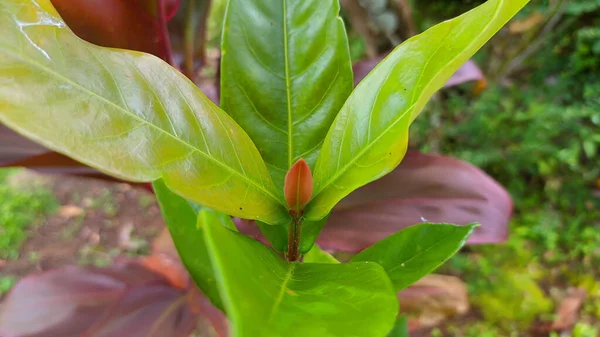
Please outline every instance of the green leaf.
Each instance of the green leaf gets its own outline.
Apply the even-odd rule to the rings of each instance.
[[[310,264],[288,263],[261,243],[221,226],[213,214],[201,211],[202,226],[206,231],[206,239],[225,307],[231,322],[231,337],[256,337],[277,336],[296,337],[347,336],[364,337],[383,336],[392,329],[398,310],[398,303],[396,295],[389,280],[381,266],[370,262],[343,264]]]
[[[308,263],[321,263],[336,264],[341,263],[337,259],[330,254],[324,251],[315,243],[312,248],[304,257],[303,262]]]
[[[396,291],[402,290],[434,270],[455,254],[465,243],[475,227],[480,224],[473,224],[461,226],[449,224],[438,224],[426,223],[409,227],[380,241],[372,246],[364,250],[352,258],[352,262],[365,261],[373,261],[383,266],[394,285]]]
[[[162,213],[176,248],[181,258],[183,263],[196,284],[211,301],[216,306],[222,310],[224,309],[218,292],[215,275],[205,242],[203,229],[197,226],[198,219],[197,212],[188,201],[169,190],[162,180],[158,180],[153,183],[153,188],[160,206]]]
[[[48,0],[2,0],[0,6],[0,122],[52,149],[119,178],[135,181],[153,181],[161,177],[172,190],[196,202],[239,217],[257,219],[269,223],[282,223],[289,218],[282,201],[282,193],[275,188],[258,151],[246,133],[225,113],[208,100],[193,83],[158,58],[142,53],[97,47],[77,38],[61,19]]]
[[[326,215],[338,201],[355,189],[383,176],[393,170],[403,158],[407,147],[409,125],[419,113],[427,101],[452,75],[465,62],[513,16],[526,4],[529,0],[489,0],[482,5],[452,20],[446,21],[431,28],[425,32],[406,41],[389,54],[369,75],[362,80],[350,96],[337,116],[326,137],[314,170],[314,184],[313,199],[309,204],[304,216],[310,219],[319,219]]]
[[[338,0],[306,0],[302,1],[280,0],[230,0],[225,18],[222,46],[221,105],[248,133],[259,149],[278,187],[282,189],[284,176],[288,170],[299,158],[304,158],[312,169],[313,168],[324,137],[335,116],[352,90],[353,80],[347,38],[343,23],[338,16],[339,6]]]
[[[402,315],[397,318],[397,319],[393,329],[392,330],[387,336],[390,337],[409,337],[408,323],[406,315]]]

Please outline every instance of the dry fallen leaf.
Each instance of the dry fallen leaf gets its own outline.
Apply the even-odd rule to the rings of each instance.
[[[522,20],[515,20],[511,23],[510,23],[508,27],[511,34],[518,34],[526,32],[530,30],[535,27],[543,21],[544,15],[538,12],[537,12]]]
[[[551,328],[553,331],[557,331],[566,330],[572,327],[578,320],[578,313],[584,302],[586,295],[586,290],[578,288],[572,290],[566,298],[562,301],[558,310],[554,321]]]
[[[61,217],[68,219],[76,217],[82,214],[83,213],[83,209],[77,206],[73,205],[65,205],[60,207],[60,209],[58,213]]]
[[[401,312],[415,316],[419,324],[419,328],[435,326],[439,324],[444,320],[455,315],[466,313],[469,309],[469,303],[466,285],[458,277],[434,274],[430,274],[398,293],[399,300],[401,304]]]

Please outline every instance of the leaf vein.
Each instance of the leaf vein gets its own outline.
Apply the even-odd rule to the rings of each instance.
[[[34,60],[27,58],[22,55],[16,54],[4,45],[0,45],[0,49],[4,50],[6,54],[12,55],[26,63],[70,84],[81,91],[87,93],[126,114],[155,130],[172,138],[183,145],[197,152],[210,161],[240,177],[249,184],[252,185],[269,197],[281,204],[281,201],[270,191],[266,190],[264,186],[253,180],[212,156],[202,151],[193,145],[150,122],[138,116],[132,112],[118,105],[104,97],[86,88],[66,77],[54,71]]]
[[[286,289],[287,289],[287,285],[290,281],[293,275],[293,273],[296,267],[296,264],[290,264],[287,272],[283,281],[279,292],[270,311],[268,320],[267,325],[270,326],[284,297]]]

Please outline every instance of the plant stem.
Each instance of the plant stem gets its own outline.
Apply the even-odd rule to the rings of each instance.
[[[164,0],[157,0],[157,16],[158,34],[160,41],[164,60],[172,66],[177,67],[174,63],[171,44],[168,30],[167,26],[166,9],[166,5]]]
[[[300,243],[301,233],[303,218],[301,215],[297,216],[295,215],[292,220],[289,226],[288,233],[288,243],[287,260],[291,262],[300,261]]]

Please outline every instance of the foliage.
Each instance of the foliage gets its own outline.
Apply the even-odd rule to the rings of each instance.
[[[448,257],[453,255],[459,250],[463,243],[459,239],[468,237],[477,225],[457,226],[441,226],[437,224],[424,223],[419,225],[413,226],[388,237],[362,251],[351,259],[352,262],[361,261],[372,261],[382,266],[386,271],[393,284],[396,291],[400,291],[421,278],[424,270],[432,271],[444,262]]]
[[[564,95],[557,94],[565,89],[560,83],[557,87],[547,86],[542,89],[532,89],[493,87],[486,91],[479,99],[469,102],[453,93],[447,101],[443,133],[441,139],[441,151],[458,157],[479,166],[492,175],[511,191],[519,204],[530,202],[540,203],[536,200],[526,200],[534,190],[545,191],[545,196],[556,206],[564,208],[577,208],[581,211],[591,211],[585,204],[591,197],[583,191],[589,191],[600,171],[600,158],[597,154],[600,139],[596,131],[600,123],[597,113],[598,106],[592,93],[596,87],[588,85],[589,99],[578,104],[561,104]],[[428,133],[425,121],[417,121],[414,131],[416,143],[425,143]]]
[[[597,135],[600,85],[598,81],[598,56],[593,53],[597,38],[595,32],[599,18],[597,12],[578,9],[596,8],[596,1],[570,1],[565,3],[564,14],[557,18],[557,28],[540,37],[536,37],[541,28],[534,26],[519,36],[506,34],[498,37],[492,44],[509,48],[522,42],[527,46],[543,41],[540,48],[533,51],[521,64],[518,72],[499,83],[490,86],[481,96],[475,97],[467,94],[468,87],[450,89],[441,95],[437,105],[429,105],[427,113],[439,116],[441,127],[432,128],[427,120],[417,120],[412,130],[413,145],[427,151],[434,150],[458,157],[479,166],[507,187],[515,200],[516,215],[511,222],[509,243],[494,247],[472,247],[468,253],[452,258],[444,271],[458,274],[468,281],[471,298],[484,320],[476,324],[491,329],[501,328],[497,335],[512,333],[521,335],[533,321],[551,319],[554,309],[548,299],[553,287],[581,287],[588,290],[586,307],[577,326],[587,327],[586,322],[596,322],[597,282],[598,274],[595,267],[600,261],[598,218],[599,199],[593,195],[600,172],[599,139]],[[494,77],[494,64],[506,58],[521,56],[504,52],[492,47],[484,49],[477,57],[479,63],[490,67],[483,71]],[[548,1],[539,1],[528,6],[518,17],[524,21],[542,13],[541,26],[551,18]],[[462,327],[457,326],[456,337],[467,334]],[[439,140],[437,148],[431,147],[432,139]]]
[[[0,172],[0,259],[13,259],[18,257],[20,247],[27,235],[28,226],[34,226],[45,216],[51,213],[56,207],[56,202],[51,192],[45,187],[36,185],[28,187],[20,186],[12,186],[7,180],[17,172],[14,170],[1,169]]]
[[[222,44],[221,109],[199,91],[192,81],[160,59],[144,53],[99,47],[82,40],[69,29],[49,0],[8,0],[0,3],[0,29],[8,36],[0,42],[1,74],[12,80],[0,82],[0,122],[48,147],[118,178],[141,182],[153,182],[162,190],[161,205],[181,259],[202,291],[229,316],[232,336],[333,335],[380,336],[392,329],[399,309],[395,290],[409,286],[451,256],[463,245],[475,225],[427,224],[406,229],[366,250],[349,263],[301,263],[302,255],[313,245],[316,234],[301,242],[302,228],[317,234],[334,205],[354,190],[393,171],[406,154],[409,127],[432,95],[528,1],[491,0],[463,15],[439,24],[399,46],[353,89],[348,43],[337,1],[278,2],[229,0],[226,10]],[[0,315],[0,334],[13,335],[54,331],[80,332],[107,328],[105,320],[140,334],[177,335],[186,335],[192,323],[186,286],[174,292],[174,281],[165,272],[154,275],[143,269],[143,280],[161,276],[147,285],[169,283],[163,303],[151,295],[140,296],[150,302],[140,304],[170,308],[141,327],[132,320],[115,314],[114,307],[131,303],[126,300],[108,303],[101,297],[93,309],[108,313],[70,319],[78,324],[70,325],[59,309],[51,308],[60,319],[19,325],[35,308],[36,317],[44,317],[49,307],[19,306],[19,299],[30,287],[49,297],[61,295],[63,273],[57,272],[19,282]],[[161,44],[155,54],[175,66],[165,27],[172,13],[161,0],[142,2]],[[256,220],[271,241],[288,241],[282,255],[238,232],[229,216]],[[72,270],[74,287],[86,290],[101,278],[86,273],[107,273],[119,280],[108,283],[118,286],[139,273],[122,274],[117,266],[104,269]],[[75,314],[84,295],[62,297],[61,308]],[[134,285],[119,291],[100,285],[102,289],[125,297],[140,289]],[[194,57],[195,44],[186,39],[184,55]],[[193,62],[186,62],[186,75],[193,79]],[[393,249],[397,244],[418,238],[413,244]],[[133,312],[160,313],[159,309],[137,309]],[[145,268],[159,271],[164,265],[149,264]],[[198,21],[193,21],[188,32],[197,32]],[[411,273],[398,273],[403,264]],[[164,319],[174,320],[173,324],[160,324]]]
[[[199,213],[199,222],[205,233],[205,239],[217,277],[220,293],[225,303],[225,307],[232,324],[232,336],[259,336],[263,335],[282,336],[348,335],[367,336],[380,336],[392,329],[399,306],[390,281],[385,275],[384,269],[376,263],[360,262],[345,264],[305,263],[290,263],[283,260],[270,249],[248,237],[230,230],[220,224],[214,213],[205,210]]]

